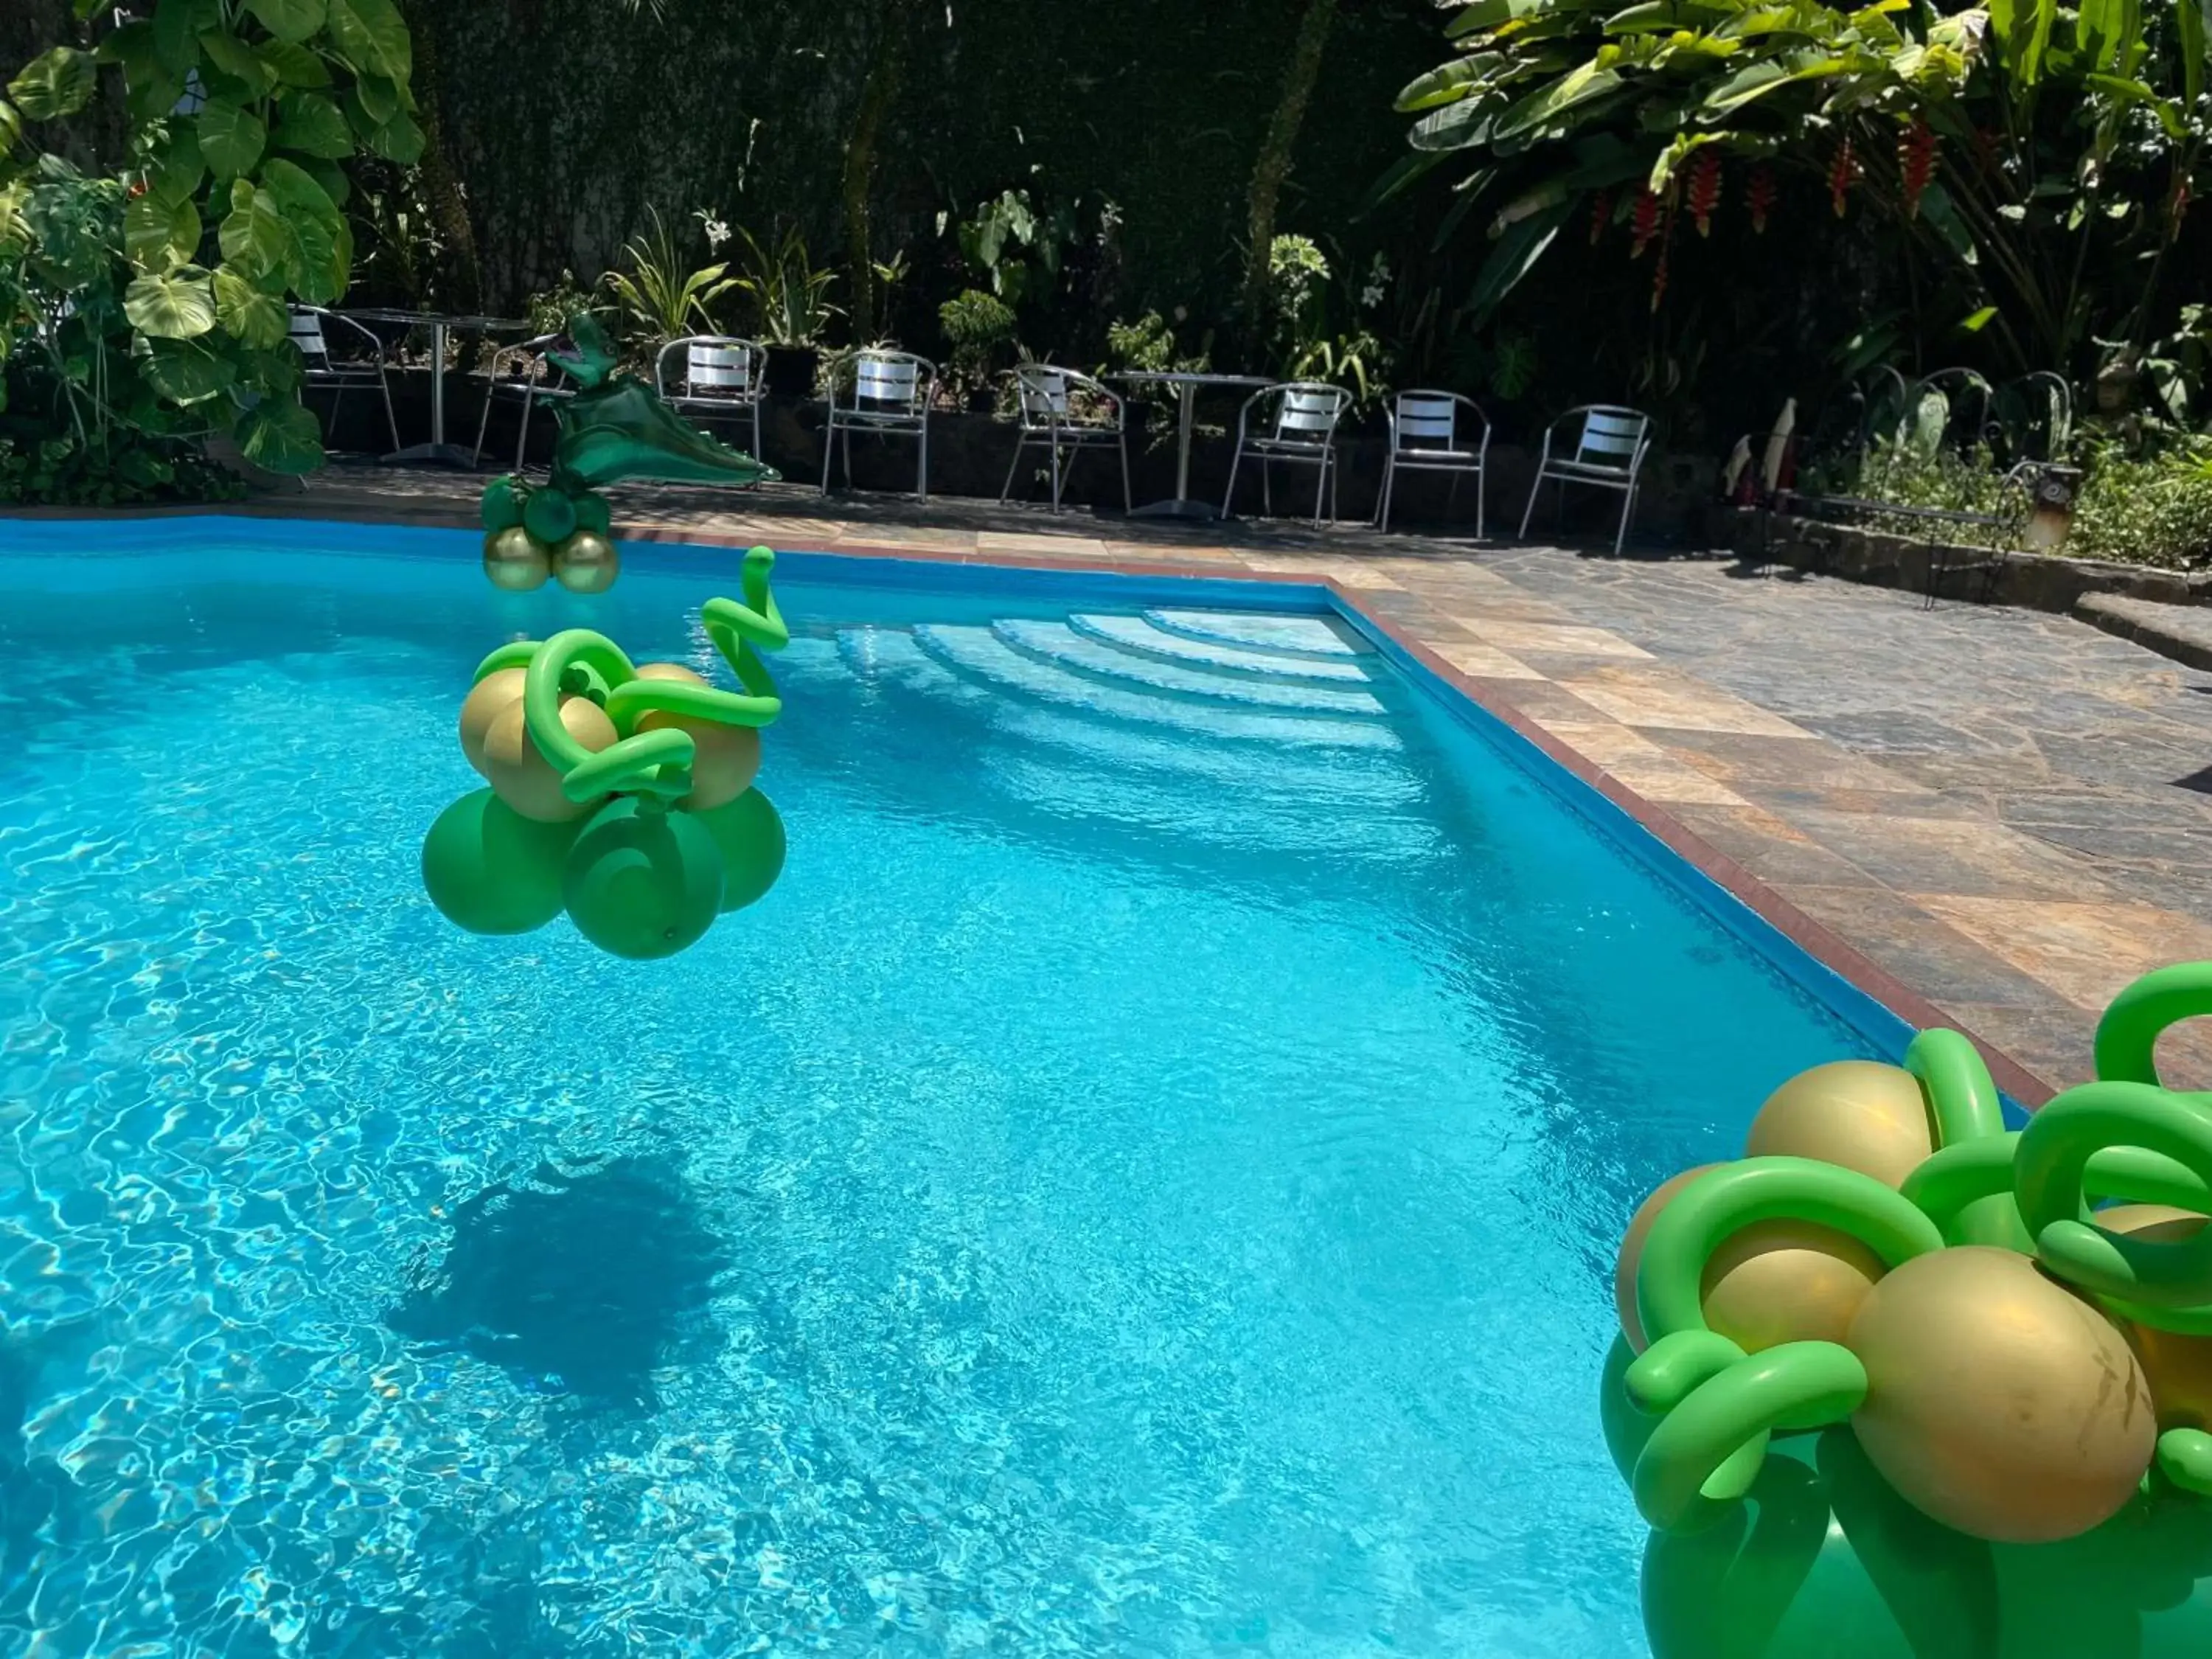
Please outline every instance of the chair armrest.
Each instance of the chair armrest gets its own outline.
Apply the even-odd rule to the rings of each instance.
[[[386,362],[385,347],[381,337],[362,322],[342,312],[328,310],[318,307],[307,307],[326,324],[336,322],[343,325],[366,341],[372,356],[381,371]]]

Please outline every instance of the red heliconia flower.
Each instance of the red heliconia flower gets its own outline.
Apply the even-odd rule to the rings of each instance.
[[[1632,214],[1632,244],[1631,256],[1632,259],[1639,258],[1659,229],[1661,216],[1661,199],[1646,186],[1640,191]]]
[[[1660,243],[1661,251],[1655,267],[1650,307],[1654,313],[1659,309],[1668,285],[1672,238],[1662,235]]]
[[[1933,174],[1936,162],[1937,139],[1932,129],[1921,118],[1916,118],[1899,139],[1899,159],[1902,198],[1908,218],[1917,217],[1920,200]]]
[[[1778,193],[1771,167],[1763,163],[1753,168],[1747,187],[1747,204],[1754,233],[1763,234],[1766,228],[1768,216]]]
[[[134,180],[129,187],[128,195],[132,199],[142,198],[147,193],[149,187],[147,181],[143,177]]]
[[[1851,139],[1847,136],[1842,141],[1833,156],[1828,172],[1827,180],[1831,191],[1833,211],[1838,218],[1846,213],[1846,195],[1860,175],[1860,169],[1854,155]]]
[[[1611,217],[1613,200],[1609,191],[1601,190],[1594,194],[1589,229],[1589,244],[1594,246],[1599,243]]]
[[[1709,237],[1711,215],[1720,198],[1722,189],[1722,160],[1718,152],[1709,148],[1704,150],[1692,172],[1687,185],[1686,203],[1699,237]]]

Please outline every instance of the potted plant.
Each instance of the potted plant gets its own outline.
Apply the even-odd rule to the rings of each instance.
[[[796,228],[787,231],[773,250],[765,248],[742,228],[738,233],[744,241],[743,269],[734,285],[753,302],[758,317],[757,334],[766,350],[765,385],[771,395],[801,398],[813,395],[819,370],[821,337],[830,322],[842,313],[826,299],[836,273],[813,266],[803,236]]]
[[[969,412],[989,414],[994,406],[994,379],[1008,348],[1014,343],[1017,320],[1012,309],[993,295],[970,288],[945,302],[939,308],[940,325],[949,348],[948,364],[952,392]]]

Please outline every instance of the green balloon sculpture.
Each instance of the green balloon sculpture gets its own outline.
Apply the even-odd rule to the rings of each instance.
[[[617,357],[602,325],[589,313],[579,311],[568,319],[569,351],[549,350],[547,356],[578,388],[555,408],[560,431],[550,480],[535,487],[514,474],[494,480],[482,493],[485,570],[494,585],[514,592],[536,588],[550,575],[572,592],[597,593],[613,585],[620,563],[611,538],[611,508],[599,487],[634,477],[745,486],[777,480],[776,471],[684,422],[651,386],[617,371]]]
[[[610,954],[635,960],[669,956],[696,942],[717,918],[762,898],[782,872],[785,830],[773,805],[753,783],[760,759],[759,729],[776,720],[782,705],[759,651],[782,649],[789,635],[769,586],[775,555],[761,546],[745,555],[740,579],[745,601],[711,599],[701,610],[702,624],[744,690],[723,691],[681,664],[634,665],[608,638],[584,629],[500,647],[480,663],[459,717],[463,754],[489,782],[445,810],[427,834],[421,857],[425,889],[441,913],[465,930],[487,936],[529,933],[565,911],[585,937]]]
[[[1843,1061],[1791,1078],[1760,1108],[1741,1160],[1685,1173],[1655,1192],[1632,1222],[1615,1274],[1622,1328],[1600,1384],[1605,1438],[1652,1533],[1643,1566],[1644,1622],[1656,1659],[2170,1659],[2212,1652],[2212,1097],[2165,1088],[2153,1055],[2163,1029],[2212,1011],[2212,963],[2160,969],[2119,994],[2096,1033],[2096,1081],[2064,1091],[2012,1132],[1981,1055],[1956,1031],[1921,1032],[1899,1067]]]

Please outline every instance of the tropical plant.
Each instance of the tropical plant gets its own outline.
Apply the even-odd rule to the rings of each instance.
[[[787,230],[772,250],[765,247],[741,226],[735,233],[743,244],[743,265],[734,286],[750,301],[755,310],[757,335],[767,344],[799,347],[817,345],[830,322],[842,313],[826,297],[836,279],[835,272],[812,265],[805,238],[796,228]]]
[[[1102,368],[1126,371],[1207,373],[1211,367],[1210,355],[1213,337],[1210,330],[1202,338],[1198,350],[1189,354],[1180,350],[1173,326],[1157,311],[1147,312],[1133,321],[1116,320],[1109,326],[1107,338],[1108,361]]]
[[[1014,312],[995,295],[968,289],[939,307],[940,325],[950,349],[949,365],[956,393],[964,396],[988,389],[994,374],[1017,337],[1017,321]]]
[[[1274,236],[1268,253],[1266,315],[1264,320],[1274,356],[1284,361],[1292,357],[1312,344],[1320,331],[1322,303],[1332,275],[1330,264],[1320,247],[1309,237],[1288,234]]]
[[[423,138],[412,117],[410,39],[390,0],[162,0],[150,18],[134,18],[77,0],[76,14],[98,33],[95,46],[57,46],[21,70],[0,101],[0,300],[4,301],[9,399],[28,396],[64,422],[69,441],[92,448],[175,447],[224,434],[258,465],[280,472],[309,471],[323,459],[319,425],[301,403],[301,359],[289,343],[288,302],[334,303],[350,284],[354,237],[343,210],[349,187],[338,163],[364,149],[404,166],[418,158]],[[29,143],[24,127],[62,120],[91,104],[103,66],[118,69],[133,131],[131,164],[122,179],[96,179]]]
[[[1597,235],[1626,222],[1633,254],[1655,244],[1655,307],[1673,240],[1733,210],[1762,229],[1791,180],[1839,215],[1869,212],[1897,235],[1947,326],[1981,337],[2010,371],[2055,368],[2080,380],[2094,372],[2100,338],[2134,349],[2158,327],[2171,249],[2204,158],[2205,28],[2197,0],[2144,11],[2130,0],[2091,0],[2065,11],[2053,0],[2003,0],[1947,15],[1900,0],[1844,9],[1808,0],[1473,0],[1449,26],[1458,55],[1405,89],[1399,107],[1419,117],[1391,191],[1450,155],[1474,158],[1446,230],[1480,205],[1494,245],[1474,287],[1480,308],[1495,307],[1579,215]]]
[[[1042,297],[1059,279],[1064,250],[1075,235],[1074,213],[1064,205],[1044,216],[1033,205],[1027,190],[1007,190],[984,204],[971,218],[957,226],[957,238],[963,259],[990,284],[991,291],[1012,306],[1019,307],[1025,300]]]
[[[714,332],[716,326],[711,308],[714,301],[738,287],[721,262],[688,270],[670,229],[657,208],[648,208],[651,230],[632,240],[623,250],[630,269],[607,274],[606,287],[630,324],[639,343],[650,349],[694,332]]]
[[[557,283],[549,289],[532,293],[526,300],[526,311],[533,333],[541,336],[565,333],[570,318],[580,312],[597,312],[602,308],[603,300],[598,288],[587,289],[580,285],[574,272],[564,268]]]

